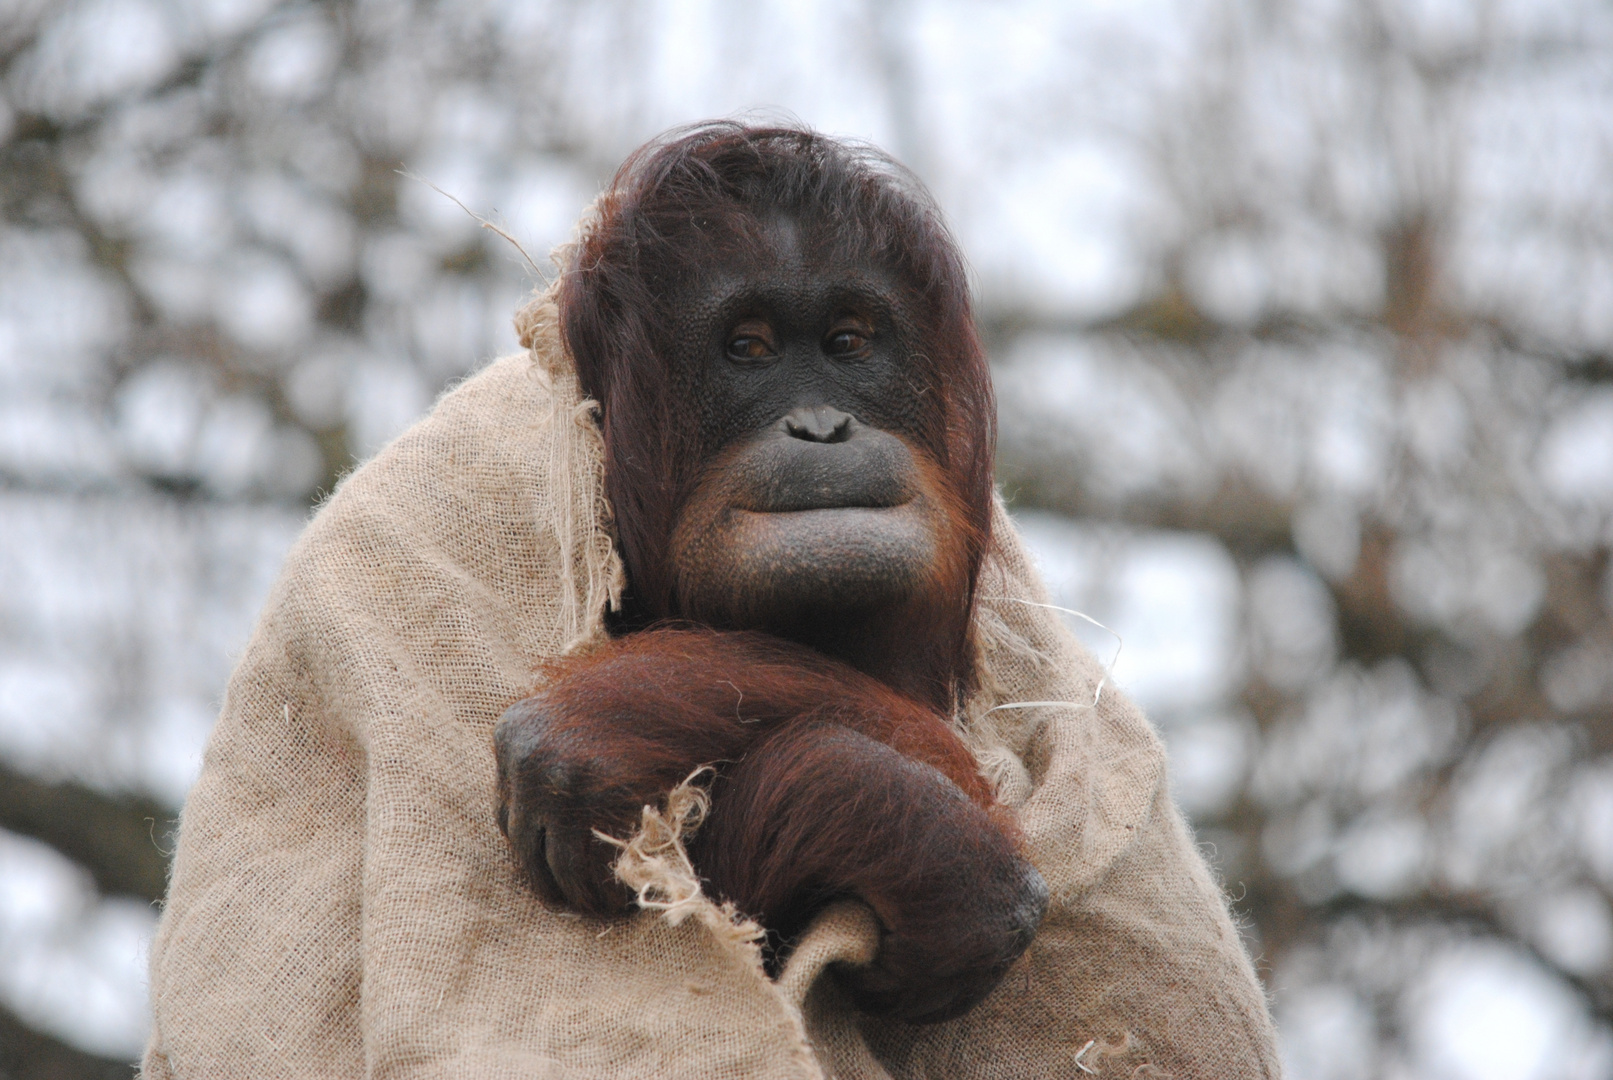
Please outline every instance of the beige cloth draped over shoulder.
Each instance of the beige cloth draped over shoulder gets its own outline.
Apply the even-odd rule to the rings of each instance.
[[[877,940],[871,914],[847,901],[821,916],[776,984],[765,978],[743,933],[703,898],[606,922],[546,911],[521,884],[495,822],[491,731],[502,710],[529,691],[539,661],[602,640],[602,614],[622,575],[606,527],[600,435],[556,337],[552,304],[538,301],[523,314],[530,353],[498,361],[444,397],[431,414],[344,482],[296,544],[230,683],[199,779],[184,810],[171,888],[150,959],[154,1026],[143,1069],[150,1080],[232,1077],[538,1078],[1269,1077],[1278,1074],[1266,1004],[1220,895],[1168,794],[1161,744],[1137,709],[1111,688],[1091,707],[1102,672],[1053,614],[1013,527],[999,506],[978,616],[984,683],[961,722],[1006,803],[1017,806],[1031,854],[1054,891],[1050,912],[1032,948],[985,1003],[957,1021],[922,1027],[881,1021],[847,1010],[825,966],[870,958]],[[1015,701],[1068,704],[986,711]]]

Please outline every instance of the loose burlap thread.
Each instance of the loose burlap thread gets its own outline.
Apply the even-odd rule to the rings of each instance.
[[[963,1018],[929,1027],[882,1021],[851,1010],[829,974],[832,965],[866,963],[878,949],[878,924],[863,905],[842,901],[818,918],[775,983],[757,964],[752,926],[693,891],[675,834],[698,808],[686,801],[654,809],[618,869],[652,904],[632,916],[602,921],[546,910],[522,884],[494,819],[493,723],[530,689],[541,661],[603,640],[603,612],[623,587],[603,491],[600,431],[559,342],[552,300],[540,296],[517,319],[526,353],[497,361],[443,398],[431,414],[343,482],[294,547],[233,677],[182,820],[173,878],[151,957],[152,1036],[143,1066],[146,1077],[760,1078],[1276,1077],[1278,1071],[1266,1003],[1219,892],[1168,793],[1161,744],[1137,709],[1110,687],[1093,704],[1103,672],[1057,618],[1002,506],[995,508],[996,545],[983,574],[978,624],[983,680],[958,723],[1022,828],[1054,898],[1035,944],[988,999]]]

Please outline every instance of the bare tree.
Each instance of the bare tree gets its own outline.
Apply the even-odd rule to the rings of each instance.
[[[1569,125],[1562,114],[1582,108],[1610,115],[1600,56],[1611,28],[1599,11],[1547,20],[1494,4],[1437,16],[1370,0],[1345,5],[1223,4],[1191,74],[1161,102],[1158,123],[1142,134],[1174,226],[1153,232],[1154,292],[1110,322],[1005,341],[1004,477],[1024,507],[1216,536],[1236,561],[1244,583],[1244,677],[1233,698],[1255,733],[1244,787],[1198,818],[1278,991],[1279,1015],[1304,1075],[1402,1075],[1417,1058],[1418,988],[1436,956],[1475,955],[1548,971],[1600,1024],[1550,1067],[1588,1076],[1607,1066],[1613,997],[1607,818],[1613,685],[1608,678],[1609,618],[1609,433],[1606,272],[1563,273],[1569,266],[1605,266],[1606,184],[1514,186],[1508,120],[1536,125],[1534,154],[1606,178],[1612,124]],[[1084,364],[1145,397],[1181,446],[1133,484],[1103,482],[1124,468],[1125,435],[1099,410],[1082,424],[1037,403],[1074,362],[1047,346],[1046,334],[1078,341]],[[1039,329],[1035,313],[998,316],[1010,330]],[[1353,1044],[1329,1064],[1319,1047],[1333,1037]],[[1549,299],[1532,278],[1558,264]]]
[[[745,106],[785,108],[882,141],[935,186],[979,268],[980,315],[998,363],[1002,486],[1074,608],[1120,621],[1136,566],[1172,566],[1168,595],[1148,617],[1226,636],[1192,686],[1148,701],[1170,744],[1177,785],[1273,985],[1295,1076],[1417,1075],[1434,1068],[1463,987],[1498,973],[1557,1002],[1555,1048],[1516,1067],[1591,1076],[1613,1057],[1613,578],[1613,236],[1613,88],[1604,69],[1613,18],[1591,0],[1437,7],[1372,0],[1228,0],[1140,14],[1026,1],[988,12],[914,0],[851,0],[804,9],[726,3],[674,14],[637,4],[193,3],[189,0],[18,1],[0,11],[0,844],[76,897],[82,925],[161,895],[168,836],[236,646],[310,506],[453,381],[512,343],[508,315],[537,279],[520,253],[435,188],[511,232],[539,266],[625,152],[664,125]],[[40,1011],[0,1020],[0,1072],[92,1076],[129,1053],[135,1020],[97,1045]],[[0,962],[0,1002],[31,1001]]]

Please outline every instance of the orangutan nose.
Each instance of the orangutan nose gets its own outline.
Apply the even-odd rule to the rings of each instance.
[[[847,441],[851,436],[856,425],[855,419],[848,414],[829,406],[797,408],[786,415],[783,420],[784,428],[791,437],[805,441],[819,443],[839,443]]]

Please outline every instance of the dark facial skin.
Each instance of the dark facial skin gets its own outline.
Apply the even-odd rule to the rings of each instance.
[[[779,220],[765,230],[766,243],[744,257],[724,261],[675,300],[673,364],[701,413],[699,429],[708,466],[681,514],[670,545],[678,602],[685,614],[716,626],[766,629],[811,642],[855,631],[863,615],[889,610],[929,588],[946,519],[932,463],[936,434],[926,430],[912,358],[915,335],[900,314],[903,305],[888,277],[874,267],[835,263],[810,253],[793,223]]]
[[[674,305],[673,363],[701,408],[700,431],[707,456],[771,424],[793,409],[835,406],[866,424],[930,444],[940,433],[924,431],[919,397],[925,389],[915,384],[911,358],[918,335],[901,314],[905,306],[893,281],[876,266],[849,264],[804,251],[793,226],[782,222],[765,231],[770,243],[746,257],[724,260],[681,292]]]

